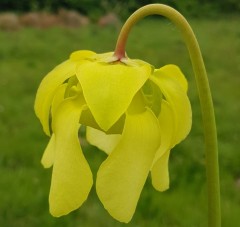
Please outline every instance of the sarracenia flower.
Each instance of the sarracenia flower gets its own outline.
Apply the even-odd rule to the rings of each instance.
[[[86,137],[89,143],[106,152],[107,157],[98,170],[96,182],[96,190],[99,198],[108,212],[116,219],[122,222],[129,222],[133,215],[142,190],[150,171],[153,187],[161,192],[169,188],[168,159],[172,148],[187,136],[191,127],[191,109],[187,93],[187,81],[178,67],[174,65],[168,65],[158,69],[143,61],[127,58],[115,59],[113,53],[99,54],[89,51],[77,51],[71,54],[70,59],[64,62],[52,70],[42,81],[37,92],[35,104],[35,111],[43,127],[45,133],[51,138],[42,158],[42,163],[45,168],[53,166],[52,178],[49,199],[51,215],[58,217],[64,215],[80,207],[87,198],[93,183],[91,170],[84,156],[79,142],[78,131],[81,126],[86,126]]]

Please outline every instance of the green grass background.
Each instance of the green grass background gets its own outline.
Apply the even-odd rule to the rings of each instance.
[[[117,222],[109,216],[98,199],[94,187],[91,192],[88,199],[81,208],[64,217],[58,218],[51,217],[48,211],[48,198],[51,176],[51,169],[44,170],[40,164],[42,153],[48,141],[33,110],[34,99],[38,85],[45,74],[58,64],[66,59],[72,51],[80,49],[89,49],[100,53],[109,51],[113,51],[118,32],[115,28],[99,28],[93,25],[78,29],[54,28],[46,30],[30,29],[23,29],[17,32],[6,32],[0,31],[0,227],[46,226],[70,227],[81,226],[97,226],[101,227],[122,226],[201,227],[207,225],[206,185],[203,136],[200,110],[196,86],[188,54],[179,33],[173,25],[166,20],[146,19],[134,28],[128,40],[127,50],[129,57],[143,59],[158,67],[171,63],[179,65],[189,81],[189,93],[193,110],[193,126],[190,134],[184,142],[174,148],[171,154],[170,165],[171,186],[169,190],[163,193],[159,193],[152,188],[150,179],[148,179],[142,193],[134,217],[128,225]],[[219,151],[222,211],[222,220],[223,226],[230,227],[238,226],[240,219],[240,126],[239,120],[240,108],[239,102],[240,94],[240,17],[233,18],[209,20],[201,19],[190,21],[201,46],[207,69],[214,102],[219,140]],[[84,144],[84,152],[90,164],[95,177],[99,165],[106,157],[102,152],[93,147]]]

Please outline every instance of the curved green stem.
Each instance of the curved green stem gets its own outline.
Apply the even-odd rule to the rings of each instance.
[[[206,153],[206,171],[207,177],[208,199],[208,227],[221,227],[220,196],[219,175],[218,156],[217,136],[214,112],[213,104],[206,71],[201,52],[196,38],[190,26],[185,18],[176,10],[168,6],[160,4],[151,4],[141,8],[131,15],[124,25],[120,33],[116,46],[114,55],[119,59],[124,58],[125,56],[125,47],[129,32],[135,23],[144,17],[155,14],[163,16],[171,20],[178,28],[181,32],[189,52],[195,75],[195,77],[198,89],[201,107],[205,137]]]

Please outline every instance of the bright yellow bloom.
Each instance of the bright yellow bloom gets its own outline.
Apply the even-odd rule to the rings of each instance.
[[[155,189],[163,191],[169,188],[168,160],[171,148],[185,138],[191,129],[191,108],[187,94],[187,81],[177,66],[170,65],[157,69],[145,62],[126,58],[120,61],[114,61],[113,53],[99,54],[89,51],[78,51],[71,54],[70,59],[64,62],[51,71],[42,81],[37,92],[35,103],[35,111],[43,127],[45,133],[51,138],[42,158],[42,163],[45,168],[53,166],[52,179],[49,199],[51,215],[59,217],[66,214],[80,207],[87,198],[93,183],[91,170],[82,152],[78,136],[78,132],[81,125],[88,126],[86,135],[88,142],[109,154],[98,170],[96,182],[96,188],[99,198],[108,212],[116,219],[122,222],[129,222],[133,216],[140,195],[148,175],[151,171],[152,183]]]

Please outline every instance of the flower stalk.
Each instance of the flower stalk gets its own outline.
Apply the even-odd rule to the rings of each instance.
[[[216,127],[213,104],[207,75],[201,52],[196,38],[192,29],[186,19],[176,10],[168,6],[161,4],[151,4],[143,7],[138,10],[131,15],[124,25],[120,33],[116,46],[114,55],[120,60],[125,57],[125,49],[128,36],[133,26],[141,19],[149,15],[157,14],[165,17],[171,20],[180,31],[183,37],[189,52],[194,72],[198,90],[202,114],[205,138],[206,166],[208,200],[208,227],[221,227],[220,195],[219,176],[218,152],[218,148]]]

